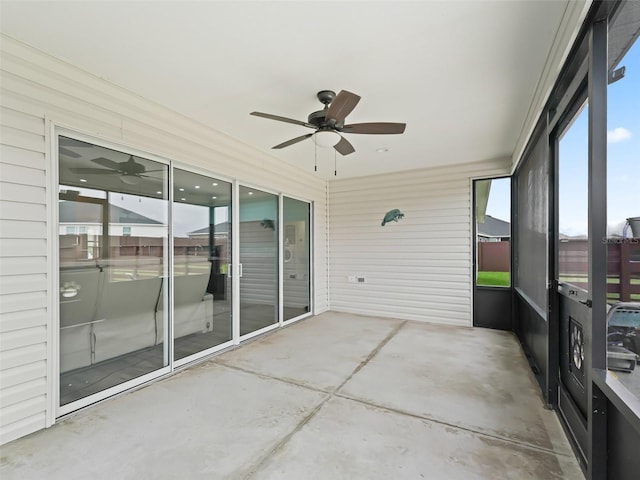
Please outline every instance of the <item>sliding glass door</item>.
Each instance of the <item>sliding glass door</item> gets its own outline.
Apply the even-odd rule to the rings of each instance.
[[[154,378],[233,343],[311,313],[310,203],[240,185],[234,193],[231,182],[183,168],[176,168],[165,162],[59,135],[59,179],[59,334],[60,416]],[[238,263],[232,268],[232,240],[235,235]],[[232,219],[232,198],[238,199],[236,224]],[[238,274],[236,291],[232,292],[232,273]]]
[[[283,320],[285,321],[302,316],[310,311],[310,210],[309,203],[283,196]]]
[[[168,214],[168,165],[137,156],[64,137],[59,137],[59,232],[60,406],[68,404],[143,376],[169,365],[169,355],[167,337]]]
[[[173,260],[174,264],[173,317],[174,357],[177,361],[232,340],[231,317],[231,285],[227,276],[231,255],[231,231],[230,226],[231,184],[211,177],[179,169],[173,169]]]
[[[278,323],[278,196],[273,194],[240,185],[239,190],[239,253],[240,263],[238,271],[240,276],[240,336],[246,335],[261,330]]]

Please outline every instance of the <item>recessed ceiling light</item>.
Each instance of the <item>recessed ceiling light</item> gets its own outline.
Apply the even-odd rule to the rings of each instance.
[[[381,153],[385,153],[389,151],[389,148],[383,147],[384,148],[380,148],[376,149],[376,152]]]
[[[201,187],[199,185],[195,185],[195,189],[199,189]]]
[[[182,201],[186,201],[186,198],[181,198]]]
[[[179,191],[183,191],[182,192],[186,190],[183,188],[179,188]]]
[[[162,191],[157,191],[157,194],[160,195],[162,194]]]
[[[248,195],[253,195],[253,192],[248,192]]]
[[[217,196],[213,196],[210,198],[214,199],[217,199]]]
[[[212,183],[212,186],[218,186],[218,183],[214,183],[216,182]]]
[[[78,180],[80,180],[80,182],[86,183],[87,181],[87,180],[82,178]]]

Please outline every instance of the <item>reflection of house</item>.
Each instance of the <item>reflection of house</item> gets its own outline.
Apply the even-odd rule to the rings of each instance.
[[[477,234],[479,242],[490,242],[509,241],[511,233],[510,230],[510,223],[506,221],[488,215],[484,215],[484,223],[477,223]]]
[[[213,230],[215,238],[225,238],[228,236],[229,226],[229,222],[223,222],[213,225]],[[189,238],[209,237],[211,226],[208,226],[203,228],[189,232],[187,234]]]
[[[101,234],[103,222],[102,205],[95,203],[90,203],[70,201],[60,201],[59,206],[59,235],[75,235],[82,234],[97,235]],[[159,237],[166,234],[166,229],[162,223],[145,216],[110,203],[109,208],[109,235],[114,236],[126,236]]]
[[[222,222],[217,224],[204,227],[187,233],[187,237],[174,237],[174,252],[177,254],[184,254],[199,255],[203,252],[208,252],[210,235],[213,233],[213,243],[215,250],[211,253],[211,257],[216,257],[224,262],[230,261],[227,257],[227,247],[229,228],[229,222]]]
[[[59,201],[59,227],[60,257],[61,261],[76,261],[96,259],[104,255],[103,247],[109,244],[108,258],[114,258],[123,256],[150,257],[162,257],[162,251],[164,243],[163,237],[167,231],[167,227],[160,222],[124,208],[110,204],[107,219],[103,212],[103,206],[99,203],[94,203],[70,201]],[[110,240],[103,236],[103,222],[108,222],[109,226],[108,236]]]

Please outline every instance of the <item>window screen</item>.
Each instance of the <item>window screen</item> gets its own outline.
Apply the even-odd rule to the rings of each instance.
[[[545,319],[547,318],[548,250],[548,212],[549,168],[547,142],[547,135],[540,135],[534,147],[526,157],[517,175],[517,223],[516,227],[517,235],[517,268],[514,274],[514,283],[519,292],[528,298],[533,305],[538,308]]]

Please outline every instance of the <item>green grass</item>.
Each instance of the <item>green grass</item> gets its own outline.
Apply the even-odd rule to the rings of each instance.
[[[477,275],[476,285],[481,286],[510,286],[510,272],[496,272],[480,271]]]

